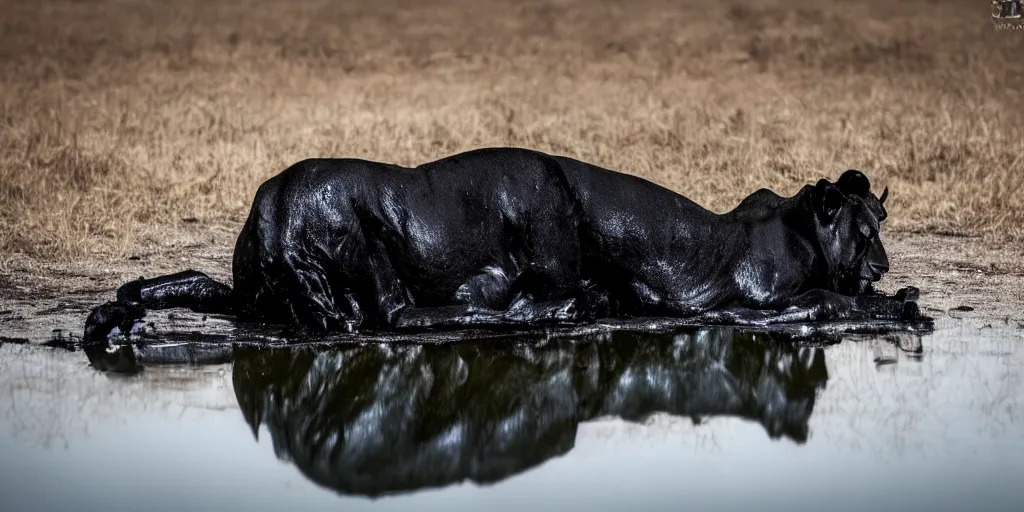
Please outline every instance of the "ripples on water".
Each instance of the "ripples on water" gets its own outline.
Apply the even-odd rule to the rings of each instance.
[[[983,504],[985,509],[1006,508],[1023,498],[1024,438],[1021,330],[1010,327],[973,327],[944,318],[929,335],[855,336],[827,348],[796,343],[783,336],[724,328],[687,329],[670,336],[616,332],[535,343],[488,342],[445,345],[352,345],[334,348],[235,348],[227,365],[151,366],[134,376],[97,372],[83,353],[8,344],[0,348],[1,491],[18,509],[215,509],[226,506],[255,509],[428,508],[469,510],[576,509],[596,510],[706,508],[811,509],[883,509],[914,505],[945,510]],[[101,368],[125,355],[90,354]]]

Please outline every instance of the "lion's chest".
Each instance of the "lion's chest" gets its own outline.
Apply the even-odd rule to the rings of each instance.
[[[794,273],[792,268],[783,268],[775,260],[750,258],[740,261],[735,267],[733,274],[733,279],[737,295],[736,301],[742,304],[754,307],[765,307],[778,302],[781,298],[791,295],[798,285],[793,278]]]
[[[723,275],[720,270],[711,266],[689,265],[682,266],[665,260],[653,260],[641,266],[629,279],[629,285],[638,302],[646,306],[669,310],[679,313],[704,310],[719,304],[732,288],[727,275]]]

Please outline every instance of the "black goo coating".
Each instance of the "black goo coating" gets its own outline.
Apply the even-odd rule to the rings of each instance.
[[[786,199],[766,189],[755,192],[731,212],[717,214],[672,191],[643,179],[564,157],[519,148],[489,148],[462,153],[412,168],[357,159],[308,159],[295,164],[261,185],[235,245],[232,288],[193,270],[129,283],[119,288],[117,301],[99,306],[90,317],[108,325],[125,323],[114,317],[152,308],[183,307],[202,312],[230,314],[243,320],[288,325],[312,334],[367,329],[382,331],[461,327],[514,327],[580,323],[603,317],[669,316],[693,318],[707,322],[746,325],[870,317],[897,319],[918,314],[915,304],[867,293],[889,268],[879,236],[880,222],[886,217],[883,201],[871,194],[867,178],[858,171],[848,171],[835,183],[822,179]],[[94,325],[86,331],[96,341],[107,335]]]

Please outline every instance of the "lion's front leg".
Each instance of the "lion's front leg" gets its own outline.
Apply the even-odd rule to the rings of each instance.
[[[916,302],[919,294],[916,288],[904,288],[891,297],[877,294],[858,296],[848,296],[825,290],[818,289],[809,291],[796,297],[779,308],[765,310],[742,307],[732,307],[718,308],[698,315],[699,321],[708,323],[738,325],[762,326],[775,324],[849,320],[885,320],[908,321],[920,318],[920,311]]]
[[[920,292],[915,288],[903,288],[892,297],[879,294],[848,296],[825,290],[811,290],[793,299],[782,312],[800,313],[810,321],[843,320],[912,320],[920,318],[920,312],[917,302]]]

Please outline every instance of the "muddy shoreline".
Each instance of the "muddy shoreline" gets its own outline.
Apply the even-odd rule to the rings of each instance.
[[[0,269],[0,335],[8,342],[25,341],[39,343],[81,335],[87,313],[92,307],[113,297],[117,286],[131,279],[194,268],[220,279],[230,280],[231,253],[230,232],[219,228],[205,243],[191,243],[179,249],[134,256],[120,261],[108,262],[95,260],[64,263],[12,257]],[[878,286],[879,290],[890,293],[904,286],[917,286],[921,291],[920,305],[924,314],[936,320],[947,317],[966,321],[978,327],[1000,324],[1010,329],[1024,329],[1024,260],[1014,247],[992,248],[979,239],[929,234],[896,233],[888,235],[886,242],[893,268]],[[221,333],[231,323],[226,319],[208,318],[187,311],[169,310],[149,313],[147,320],[177,331],[196,332],[208,329]]]

